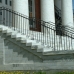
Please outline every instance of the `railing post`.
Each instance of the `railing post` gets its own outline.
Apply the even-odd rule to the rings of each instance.
[[[14,26],[13,27],[15,32],[15,13],[13,13],[14,17],[14,25],[13,23]]]
[[[2,24],[4,24],[3,15],[3,8],[5,7],[2,7]]]
[[[4,25],[5,23],[5,19],[4,12],[5,8],[3,7],[2,7],[2,22],[3,20],[2,24]]]
[[[55,29],[54,31],[54,52],[55,50]]]

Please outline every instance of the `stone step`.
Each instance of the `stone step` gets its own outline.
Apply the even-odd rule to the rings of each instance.
[[[13,57],[5,59],[5,62],[8,63],[20,63],[22,59],[22,58],[17,57],[15,58],[11,58]]]
[[[13,68],[13,66],[11,65],[0,65],[0,71],[8,70],[12,70]]]
[[[16,38],[17,40],[21,38],[22,35],[17,33],[17,31],[13,31],[11,36],[12,38]],[[39,36],[39,40],[44,40],[42,41],[49,40],[47,38],[47,35],[42,35],[44,36],[41,35],[35,36],[36,37],[35,40],[37,37],[37,40]],[[52,43],[53,46],[54,42],[54,41],[51,41],[55,38],[54,37],[51,33],[50,37],[49,35],[48,38],[50,38],[49,41],[53,42]],[[26,44],[32,46],[33,42],[33,39],[30,43],[30,40],[27,44],[27,41]],[[57,35],[56,40],[58,41],[55,41],[55,42],[59,42],[59,38],[61,38],[61,37]],[[8,31],[6,30],[8,29],[3,27],[2,30],[4,31]],[[67,37],[63,36],[62,37],[63,40],[67,39]],[[56,49],[58,48],[58,45],[55,45]],[[63,47],[64,43],[63,41],[62,47]],[[24,42],[25,44],[25,39]],[[35,44],[35,43],[34,42],[34,44]],[[68,44],[67,43],[67,45],[68,45]],[[37,44],[37,46],[38,46],[38,45]],[[61,48],[60,47],[60,49],[61,49]]]
[[[13,58],[15,57],[12,57],[4,60],[6,61],[4,62],[9,63],[33,63],[33,60],[28,60],[27,58],[17,57]]]

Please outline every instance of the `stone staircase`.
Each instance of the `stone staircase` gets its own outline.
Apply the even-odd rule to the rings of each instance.
[[[16,32],[18,31],[15,31],[12,29],[2,25],[0,25],[0,70],[39,70],[43,69],[41,70],[56,69],[74,69],[74,55],[73,57],[74,49],[73,51],[74,47],[74,45],[72,49],[72,47],[68,47],[67,52],[66,50],[62,51],[61,47],[60,49],[58,48],[60,50],[57,50],[54,52],[52,47],[47,47],[46,45],[42,45],[41,42],[39,42],[30,37],[25,36],[27,35],[21,35],[23,34]],[[57,40],[54,41],[58,42],[60,41],[60,40],[59,36],[57,34]],[[64,36],[62,37],[65,42],[65,38],[67,37]],[[43,39],[40,40],[42,41],[46,38],[42,37]],[[67,43],[63,42],[62,42],[63,45]],[[58,46],[56,45],[55,44],[56,48],[55,48],[56,50]],[[48,39],[49,40],[52,42],[52,39]],[[74,41],[73,39],[72,44]],[[69,37],[68,40],[70,40]],[[54,42],[52,43],[53,45],[54,43]],[[65,46],[60,46],[63,47]],[[52,34],[51,37],[52,38]],[[67,44],[68,46],[68,43]]]

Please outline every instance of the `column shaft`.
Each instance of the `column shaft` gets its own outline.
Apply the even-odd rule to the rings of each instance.
[[[25,17],[29,17],[29,13],[28,4],[28,0],[13,0],[13,10],[18,12],[19,13],[26,15],[25,16]],[[29,30],[29,19],[27,19],[17,15],[13,16],[13,21],[15,17],[15,23],[17,24],[15,24],[17,28],[18,28],[22,31],[23,30]],[[13,25],[14,25],[14,24],[13,23]]]
[[[54,8],[54,0],[41,0],[41,20],[45,21],[46,22],[51,22],[55,23],[55,19]],[[51,27],[51,23],[49,24],[45,23],[45,25]],[[41,27],[42,32],[43,31],[43,27]],[[47,29],[46,27],[45,31],[49,30]],[[53,23],[52,25],[54,25]],[[45,28],[45,27],[44,26],[44,28]]]
[[[73,13],[72,4],[72,0],[62,0],[62,25],[72,27],[74,27],[73,24]]]
[[[51,22],[55,23],[54,12],[54,0],[41,0],[41,19],[47,22],[51,21]]]

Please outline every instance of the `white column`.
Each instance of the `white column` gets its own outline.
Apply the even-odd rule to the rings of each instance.
[[[55,23],[55,19],[54,10],[54,0],[41,0],[41,20],[48,22],[52,22]],[[47,25],[50,26],[50,24]],[[46,25],[46,24],[45,23],[45,25]]]
[[[13,0],[13,10],[25,15],[27,15],[24,17],[29,17],[29,13],[28,4],[28,0]],[[14,17],[16,21],[16,23],[19,23],[15,25],[19,28],[20,26],[20,29],[24,29],[29,30],[29,20],[24,18],[23,20],[23,17],[17,16],[16,14],[15,18],[13,15],[13,19]],[[14,24],[13,23],[13,25],[14,25]]]
[[[74,27],[73,24],[73,13],[72,4],[72,0],[61,0],[62,2],[62,25],[72,27]]]
[[[47,22],[51,21],[51,22],[55,23],[54,12],[54,0],[41,0],[41,19]]]

